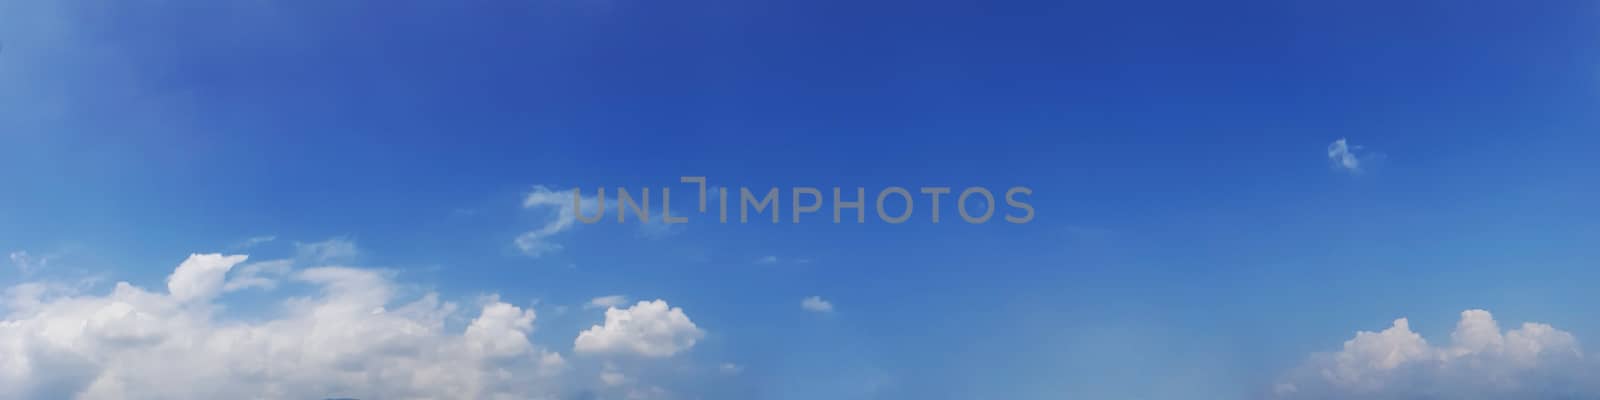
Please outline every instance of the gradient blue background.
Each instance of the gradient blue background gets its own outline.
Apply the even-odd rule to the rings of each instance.
[[[121,2],[73,17],[90,27],[67,33],[18,18],[0,29],[0,250],[58,255],[49,274],[100,273],[154,288],[190,252],[226,251],[250,236],[278,236],[250,254],[287,253],[291,242],[345,237],[362,246],[361,264],[402,270],[401,277],[461,298],[490,290],[517,302],[575,304],[608,293],[669,300],[711,334],[690,356],[746,366],[739,394],[776,399],[871,398],[1248,398],[1311,352],[1334,349],[1356,329],[1380,329],[1402,315],[1427,336],[1446,335],[1460,309],[1487,308],[1511,321],[1546,321],[1584,338],[1600,337],[1600,322],[1593,318],[1600,197],[1600,2],[1580,1],[1475,3],[1452,1],[1349,2],[729,1],[542,0],[443,2]],[[565,250],[534,259],[516,252],[511,238],[540,225],[545,214],[520,210],[521,196],[537,183],[558,188],[675,185],[679,175],[704,175],[725,186],[944,186],[1031,187],[1037,218],[1030,224],[965,225],[944,209],[945,223],[829,224],[825,213],[803,224],[718,225],[701,216],[670,235],[645,235],[627,225],[582,226],[554,238]],[[598,316],[541,316],[536,339],[562,343]],[[1362,172],[1332,167],[1325,148],[1339,137],[1362,147]],[[837,312],[823,316],[801,312],[796,302],[813,294],[832,300]]]

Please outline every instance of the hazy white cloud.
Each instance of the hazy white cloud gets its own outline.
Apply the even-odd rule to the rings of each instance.
[[[757,259],[756,264],[775,264],[779,262],[780,258],[774,255],[768,255]]]
[[[248,238],[234,246],[235,249],[248,249],[256,246],[274,241],[278,238],[274,235],[262,235]]]
[[[719,365],[718,371],[726,375],[737,375],[743,372],[744,367],[733,363],[726,363],[726,362]]]
[[[154,399],[167,398],[553,398],[559,395],[566,363],[559,354],[543,350],[527,340],[536,320],[534,312],[490,298],[460,334],[445,329],[445,321],[458,307],[430,293],[406,302],[397,302],[397,287],[384,272],[340,267],[311,268],[293,274],[292,279],[321,289],[314,295],[285,299],[281,316],[261,321],[218,320],[215,297],[224,290],[224,276],[247,257],[242,255],[200,254],[189,257],[167,278],[167,292],[152,292],[123,282],[104,295],[87,295],[69,287],[40,283],[24,283],[5,290],[0,328],[0,398]]]
[[[606,309],[604,325],[595,325],[579,334],[574,343],[574,350],[579,353],[629,355],[648,357],[666,357],[688,349],[704,336],[704,332],[693,323],[681,308],[670,307],[667,302],[659,299],[651,301],[640,301],[632,307],[624,309],[613,307]]]
[[[627,378],[623,373],[618,370],[614,364],[607,364],[599,375],[599,378],[602,383],[607,386],[618,386],[627,383]]]
[[[1334,167],[1347,171],[1354,172],[1358,172],[1362,170],[1362,158],[1355,153],[1363,149],[1359,146],[1350,145],[1345,138],[1341,138],[1328,145],[1327,152],[1328,159],[1332,163]]]
[[[295,242],[296,257],[302,262],[318,265],[334,265],[354,262],[361,252],[353,241],[347,238],[335,237],[320,242],[308,243]]]
[[[1503,330],[1488,311],[1469,310],[1462,313],[1447,346],[1433,345],[1411,329],[1408,319],[1398,319],[1387,329],[1377,332],[1359,332],[1337,352],[1315,355],[1272,387],[1272,394],[1277,398],[1296,399],[1360,398],[1365,399],[1555,399],[1600,397],[1600,369],[1582,353],[1573,335],[1545,324],[1525,323],[1515,329]]]
[[[271,289],[275,288],[281,278],[289,274],[293,266],[293,260],[283,259],[245,264],[231,271],[223,289],[227,292],[252,288]]]
[[[818,296],[813,296],[803,299],[800,303],[801,308],[807,311],[822,313],[832,312],[834,308],[831,302],[825,300]]]
[[[8,258],[11,264],[23,275],[27,275],[47,267],[51,259],[49,256],[40,256],[36,257],[29,254],[28,252],[19,250],[9,253]]]
[[[626,296],[620,295],[611,295],[594,298],[584,305],[584,309],[602,309],[616,307],[626,304],[628,300]]]

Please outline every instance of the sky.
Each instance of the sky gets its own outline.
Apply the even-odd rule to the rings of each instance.
[[[1600,2],[1571,0],[1494,4],[1442,1],[1356,2],[738,1],[527,0],[446,2],[82,1],[8,0],[0,8],[0,251],[0,398],[1014,399],[1600,398],[1600,320],[1595,319],[1600,195]],[[722,223],[695,208],[698,188],[684,176],[703,176],[712,188],[779,189],[780,222]],[[581,222],[599,188],[630,191],[672,189],[671,212],[687,223]],[[903,225],[881,221],[869,197],[865,222],[831,222],[834,187],[875,196],[887,187],[908,187],[915,212]],[[981,225],[960,220],[954,196],[970,186],[994,191],[996,204],[974,201],[966,210],[996,216]],[[789,221],[793,187],[819,187],[821,211]],[[1011,224],[1005,191],[1026,186],[1033,219]],[[922,187],[952,187],[935,225]]]

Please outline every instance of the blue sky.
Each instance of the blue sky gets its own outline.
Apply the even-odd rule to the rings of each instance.
[[[250,254],[250,261],[291,260],[283,285],[230,292],[216,299],[218,321],[274,319],[284,298],[314,292],[286,278],[326,262],[391,272],[395,284],[466,305],[488,296],[538,315],[528,340],[584,372],[627,370],[630,384],[683,398],[844,399],[1256,398],[1314,353],[1335,351],[1358,330],[1379,331],[1401,316],[1429,342],[1447,343],[1462,309],[1491,309],[1507,327],[1538,320],[1583,339],[1600,337],[1594,292],[1600,137],[1600,6],[1589,0],[1492,5],[1451,2],[915,2],[645,2],[618,0],[276,4],[249,1],[84,3],[25,1],[0,3],[0,251],[13,255],[0,283],[79,282],[84,294],[105,295],[119,281],[158,291],[190,253]],[[668,232],[612,223],[571,227],[547,238],[562,249],[532,257],[516,247],[514,238],[552,222],[551,207],[522,207],[533,188],[674,187],[674,206],[689,211],[685,174],[730,187],[940,186],[1029,187],[1036,218],[1028,224],[962,224],[946,202],[945,222],[830,224],[825,212],[800,224],[716,224],[698,216]],[[574,336],[607,320],[589,300],[609,294],[679,306],[704,336],[666,359],[630,364],[574,350]],[[808,311],[799,304],[812,295],[830,302],[831,312]],[[1358,169],[1328,153],[1342,139]],[[445,325],[453,333],[479,313],[463,306],[465,318]],[[312,253],[319,244],[339,249],[327,259]]]

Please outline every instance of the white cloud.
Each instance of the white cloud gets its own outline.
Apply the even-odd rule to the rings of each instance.
[[[622,295],[612,295],[593,298],[584,305],[584,309],[597,309],[617,307],[627,303],[627,297]]]
[[[167,287],[172,299],[180,303],[193,301],[206,302],[222,292],[227,272],[235,265],[246,260],[247,256],[243,255],[224,256],[220,254],[191,254],[189,258],[180,264],[167,280]]]
[[[167,293],[153,292],[122,282],[105,295],[86,295],[58,285],[27,283],[6,289],[0,323],[0,398],[154,399],[163,398],[552,398],[560,394],[566,362],[559,354],[543,350],[527,340],[536,320],[534,312],[490,298],[460,334],[445,329],[445,322],[458,308],[430,293],[408,302],[399,302],[397,287],[384,272],[340,267],[311,268],[294,274],[292,279],[321,289],[313,295],[284,300],[280,316],[258,321],[219,320],[214,299],[224,289],[223,276],[247,257],[207,254],[190,256],[169,276]]]
[[[779,257],[773,255],[770,255],[759,258],[755,263],[762,264],[775,264],[780,261]]]
[[[1359,146],[1350,146],[1345,138],[1341,138],[1328,145],[1327,152],[1328,160],[1337,168],[1352,172],[1358,172],[1362,170],[1362,158],[1355,153],[1363,149]]]
[[[737,375],[743,372],[744,367],[733,363],[723,363],[719,365],[718,371],[726,375]]]
[[[523,209],[540,209],[552,211],[547,221],[540,228],[522,233],[514,240],[514,244],[525,254],[531,257],[538,257],[562,250],[563,246],[548,240],[553,236],[574,227],[579,210],[575,208],[575,197],[577,193],[575,189],[555,191],[541,185],[536,185],[525,197],[522,205]],[[593,215],[601,205],[596,197],[582,197],[581,202],[587,215]]]
[[[257,262],[243,265],[231,271],[229,277],[223,287],[224,292],[229,292],[251,288],[272,289],[276,287],[280,278],[289,274],[293,265],[293,260],[282,259],[262,262]]]
[[[691,348],[705,333],[695,325],[680,308],[670,307],[667,302],[658,299],[651,301],[640,301],[631,308],[623,309],[612,307],[606,310],[604,324],[593,326],[579,334],[574,343],[574,350],[579,353],[634,355],[648,357],[666,357]]]
[[[1337,352],[1316,355],[1272,387],[1275,397],[1291,399],[1312,398],[1413,399],[1422,398],[1477,399],[1507,399],[1600,398],[1600,369],[1585,357],[1573,335],[1545,324],[1525,323],[1517,328],[1503,331],[1488,311],[1469,310],[1462,313],[1448,346],[1435,346],[1413,331],[1407,319],[1396,319],[1391,327],[1379,332],[1359,332]]]
[[[822,313],[832,312],[834,308],[831,303],[817,296],[812,296],[804,299],[800,302],[801,308],[807,311]]]

